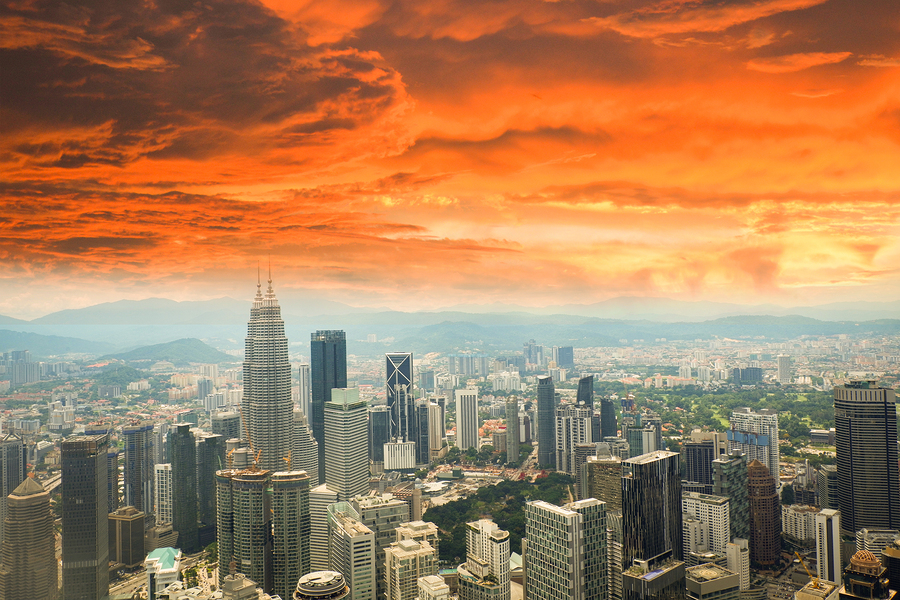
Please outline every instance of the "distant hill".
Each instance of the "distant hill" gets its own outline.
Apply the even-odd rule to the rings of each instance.
[[[0,324],[14,324],[27,323],[25,321],[4,315],[0,315]]]
[[[6,352],[14,350],[29,350],[34,357],[43,357],[58,356],[66,354],[83,354],[96,355],[111,351],[115,346],[106,343],[75,338],[5,330],[0,330],[0,352]]]
[[[213,364],[239,362],[236,358],[215,349],[198,339],[192,338],[186,338],[170,342],[137,348],[126,352],[115,353],[102,357],[108,359],[115,358],[126,362],[151,361],[168,361],[178,365],[183,365],[191,363],[209,363]]]

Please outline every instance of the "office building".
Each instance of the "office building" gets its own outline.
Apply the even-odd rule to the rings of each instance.
[[[329,506],[327,512],[329,535],[329,559],[330,569],[343,574],[350,588],[352,600],[375,600],[376,588],[375,543],[374,532],[360,522],[358,514],[348,502],[338,502]]]
[[[306,414],[299,410],[293,410],[293,419],[292,469],[305,471],[309,477],[311,489],[319,485],[318,444],[314,436]]]
[[[686,584],[686,596],[688,600],[738,600],[740,595],[740,576],[727,569],[712,563],[686,568],[685,576]]]
[[[686,464],[684,481],[709,487],[705,493],[711,493],[714,485],[713,461],[718,458],[718,449],[715,440],[687,441],[682,444],[682,454]]]
[[[573,470],[575,478],[575,493],[578,499],[584,499],[591,496],[583,496],[582,491],[584,488],[584,476],[583,467],[591,457],[595,457],[598,453],[597,444],[593,443],[581,443],[575,445],[573,453]]]
[[[617,416],[615,404],[609,397],[601,398],[600,404],[601,420],[601,434],[602,438],[613,437],[618,437],[618,429]]]
[[[156,518],[156,522],[161,524],[166,523],[171,524],[173,519],[173,485],[172,464],[158,464],[154,466],[155,476],[155,484],[154,491],[155,497],[154,506]]]
[[[815,531],[817,566],[817,576],[820,580],[832,582],[840,586],[842,582],[841,577],[841,563],[840,512],[832,509],[823,509],[815,516]]]
[[[556,402],[555,389],[552,379],[548,376],[538,376],[537,381],[537,394],[538,464],[543,467],[555,468],[556,446],[556,427],[555,416]]]
[[[325,403],[331,400],[331,390],[335,388],[347,388],[347,365],[346,336],[344,331],[336,330],[317,330],[311,337],[310,349],[311,357],[310,367],[311,377],[311,412],[306,415],[317,443],[319,472],[316,480],[321,483],[325,481],[325,472],[324,409]]]
[[[583,407],[590,409],[593,413],[594,403],[594,396],[593,391],[594,375],[589,375],[579,379],[576,395],[576,406]]]
[[[880,556],[882,550],[886,547],[890,545],[896,540],[900,539],[900,531],[896,530],[880,530],[864,528],[856,532],[856,551],[865,549],[870,551],[877,556]]]
[[[148,423],[123,427],[123,436],[125,441],[124,462],[124,505],[133,506],[146,514],[152,514],[154,497],[153,491],[155,447],[154,425]]]
[[[108,503],[107,510],[111,513],[119,508],[119,459],[120,453],[114,450],[107,453],[107,497]]]
[[[838,501],[844,533],[850,535],[863,528],[884,529],[900,529],[900,475],[898,469],[896,397],[893,389],[877,387],[873,382],[861,381],[834,388],[836,444],[836,460],[838,483]]]
[[[427,408],[428,412],[428,434],[430,455],[429,457],[430,461],[440,458],[444,452],[446,444],[445,436],[446,432],[444,421],[444,409],[438,404],[434,403],[430,403]]]
[[[197,512],[198,520],[214,533],[216,520],[216,497],[215,472],[226,467],[226,438],[220,435],[201,433],[196,436],[197,442],[196,450],[197,464],[197,485],[198,507]],[[201,541],[201,546],[205,547],[209,543],[204,543],[205,539]]]
[[[622,511],[622,460],[619,456],[603,455],[588,458],[586,463],[582,467],[583,489],[581,493],[582,498],[595,498],[606,503],[607,511]]]
[[[607,518],[608,579],[607,592],[609,600],[622,600],[623,596],[622,581],[623,572],[626,566],[624,562],[624,534],[622,530],[623,522],[621,511],[607,511]]]
[[[779,355],[777,358],[777,381],[782,384],[787,384],[791,382],[791,356]]]
[[[510,596],[510,568],[509,533],[500,529],[494,522],[488,519],[481,520],[467,523],[466,528],[467,547],[466,562],[458,566],[457,570],[459,581],[459,600],[508,600]]]
[[[748,464],[748,492],[750,503],[750,552],[751,563],[766,566],[775,564],[779,559],[781,548],[781,507],[779,497],[776,490],[776,480],[770,473],[768,468],[761,461],[754,459]]]
[[[193,553],[199,550],[199,541],[197,519],[198,496],[197,491],[197,463],[196,442],[189,423],[176,425],[169,433],[169,456],[172,467],[172,528],[179,533],[178,544],[184,553]]]
[[[323,570],[310,573],[301,577],[297,584],[294,592],[289,598],[293,600],[346,600],[350,598],[351,590],[343,575],[339,572]]]
[[[883,563],[887,570],[886,574],[889,579],[888,589],[900,590],[900,540],[895,540],[894,542],[882,549],[881,557]]]
[[[63,584],[63,600],[91,600],[105,598],[109,592],[109,544],[107,502],[107,456],[109,448],[108,435],[70,436],[61,443],[62,488],[61,492]]]
[[[525,594],[531,600],[554,600],[563,597],[579,600],[603,600],[607,593],[607,568],[606,511],[605,504],[593,498],[568,504],[561,507],[542,501],[529,501],[525,508],[525,537],[523,541],[523,567],[525,574]]]
[[[55,549],[54,530],[54,519],[50,506],[50,497],[38,481],[27,477],[6,497],[5,536],[0,551],[0,598],[36,600],[58,600],[58,573]]]
[[[823,509],[832,509],[839,510],[838,478],[837,465],[822,465],[816,474],[817,480],[818,506]]]
[[[438,565],[435,549],[427,543],[410,540],[402,540],[390,544],[385,550],[385,591],[387,600],[415,600],[418,590],[418,579],[430,575],[437,575]]]
[[[147,576],[147,582],[148,598],[156,599],[169,586],[177,582],[181,572],[183,554],[179,549],[170,547],[163,547],[152,550],[143,561]],[[172,597],[163,594],[162,598]]]
[[[703,523],[706,529],[707,550],[724,554],[727,544],[731,541],[730,524],[730,506],[728,498],[724,497],[692,492],[682,492],[682,511],[692,515]]]
[[[478,405],[477,389],[464,389],[455,391],[457,427],[456,445],[464,452],[469,448],[480,449]]]
[[[324,483],[310,490],[309,500],[310,524],[310,556],[311,570],[327,570],[329,566],[329,540],[327,508],[338,501],[338,495]]]
[[[889,588],[886,568],[881,563],[875,555],[868,551],[862,550],[855,553],[850,560],[850,564],[845,569],[843,573],[843,582],[838,595],[841,600],[895,600],[898,596],[898,592]]]
[[[298,366],[298,402],[300,409],[305,415],[309,415],[312,409],[311,390],[311,368],[309,363],[303,363]]]
[[[412,353],[386,353],[386,403],[391,413],[392,427],[391,436],[400,441],[414,441],[414,406],[415,398],[412,379],[413,375],[413,358]]]
[[[139,567],[145,558],[145,514],[133,507],[124,507],[109,514],[109,554],[110,562],[120,564],[127,568],[132,569]]]
[[[556,470],[576,476],[575,455],[575,447],[579,444],[592,443],[592,430],[591,423],[592,411],[585,407],[570,405],[566,405],[556,409],[555,456]]]
[[[391,442],[391,416],[389,408],[385,405],[378,405],[369,408],[368,434],[369,452],[369,459],[372,463],[374,472],[382,472],[384,464],[384,445]]]
[[[311,570],[310,551],[310,498],[309,477],[305,471],[280,471],[272,474],[271,479],[272,559],[272,591],[284,598],[289,598],[299,578]]]
[[[682,499],[679,454],[667,451],[658,451],[623,461],[622,494],[623,518],[623,529],[625,536],[625,560],[630,565],[634,560],[651,561],[668,556],[680,561],[682,557]]]
[[[750,589],[750,561],[749,540],[742,538],[734,538],[726,547],[727,568],[740,576],[740,590],[745,591]]]
[[[221,470],[216,473],[217,501],[217,520],[218,552],[224,564],[228,556],[235,562],[237,570],[256,582],[267,591],[272,591],[272,514],[269,471],[253,467],[246,469],[233,469]],[[220,569],[219,576],[220,587],[226,572]]]
[[[291,454],[293,439],[293,404],[291,396],[291,369],[288,357],[288,341],[284,332],[284,326],[279,305],[274,293],[270,276],[268,286],[264,296],[260,283],[251,308],[244,351],[242,414],[250,445],[254,453],[260,455],[256,465],[263,470],[275,471],[284,469],[285,461]],[[259,579],[245,572],[252,579],[259,583]]]
[[[732,412],[730,429],[726,432],[729,445],[729,452],[739,451],[745,456],[747,461],[758,460],[766,466],[774,477],[778,478],[780,457],[778,420],[777,411],[770,409],[762,409],[755,411],[750,408],[737,408]]]
[[[242,437],[240,417],[239,413],[227,411],[220,411],[215,413],[211,417],[211,421],[212,433],[218,435],[222,435],[225,440]]]
[[[430,575],[418,579],[418,600],[450,600],[450,588],[442,577],[435,575]]]
[[[570,346],[565,346],[563,347],[554,348],[554,352],[556,356],[556,362],[558,367],[566,368],[570,369],[574,368],[574,349]]]
[[[507,462],[519,463],[520,432],[519,429],[519,402],[517,396],[512,395],[507,397],[505,402],[506,418],[507,446]]]
[[[7,497],[18,488],[25,478],[26,470],[25,466],[26,460],[23,440],[10,432],[0,437],[0,546],[3,542],[6,516]]]
[[[431,448],[429,440],[430,433],[429,424],[429,402],[426,400],[420,400],[415,403],[415,421],[414,434],[416,465],[428,466],[430,462]]]
[[[744,456],[738,451],[726,456],[715,459],[712,464],[713,468],[713,495],[727,497],[729,501],[729,505],[731,528],[731,539],[736,538],[749,539],[750,533],[750,508],[748,490],[748,481],[747,464]]]
[[[333,399],[325,404],[324,412],[325,424],[325,445],[336,451],[326,453],[325,482],[329,489],[337,493],[339,500],[345,500],[368,491],[369,467],[367,441],[367,420],[368,410],[365,401],[360,401],[358,388],[336,388],[331,391]]]
[[[376,598],[383,598],[386,592],[385,555],[386,548],[397,539],[396,528],[402,524],[410,521],[410,511],[409,504],[391,494],[357,496],[350,501],[352,506],[360,516],[361,522],[373,532],[375,536],[376,568]]]

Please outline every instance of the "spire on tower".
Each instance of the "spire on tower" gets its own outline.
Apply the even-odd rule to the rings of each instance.
[[[272,286],[271,263],[271,258],[269,255],[269,260],[268,267],[269,271],[268,278],[268,284],[267,295],[270,295],[274,293]]]

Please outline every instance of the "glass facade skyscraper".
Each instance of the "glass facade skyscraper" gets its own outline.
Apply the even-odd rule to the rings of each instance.
[[[537,425],[538,433],[538,463],[543,467],[556,468],[556,425],[555,410],[556,406],[555,389],[552,379],[548,376],[538,376],[537,381],[537,413],[538,421]]]
[[[386,358],[386,391],[387,405],[390,409],[392,422],[391,436],[398,441],[415,441],[413,431],[415,427],[414,404],[414,392],[412,380],[413,372],[413,357],[411,353],[387,353]]]
[[[331,389],[347,387],[347,367],[346,334],[340,330],[317,330],[311,337],[310,349],[311,403],[310,415],[307,415],[313,436],[317,443],[318,457],[318,482],[325,482],[325,471],[324,406],[331,398]]]

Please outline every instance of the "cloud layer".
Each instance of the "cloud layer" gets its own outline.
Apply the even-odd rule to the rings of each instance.
[[[8,293],[0,313],[27,316],[75,303],[144,295],[182,296],[202,281],[205,295],[244,295],[257,260],[271,254],[286,286],[307,287],[351,304],[393,302],[406,308],[428,308],[465,301],[513,300],[520,303],[591,302],[621,293],[791,303],[896,297],[900,289],[898,227],[900,192],[900,81],[896,76],[900,7],[893,1],[807,0],[623,0],[619,2],[494,0],[473,6],[458,0],[341,0],[335,3],[232,0],[124,4],[97,0],[67,6],[45,0],[19,0],[2,6],[0,118],[5,126],[0,144],[0,283]],[[73,292],[50,303],[29,295],[29,280]]]

